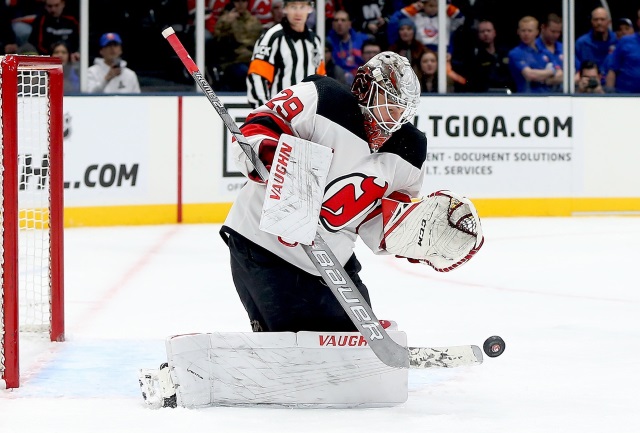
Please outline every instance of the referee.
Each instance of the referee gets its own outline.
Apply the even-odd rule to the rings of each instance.
[[[315,73],[325,75],[325,71],[320,38],[306,26],[307,19],[312,10],[312,2],[306,1],[284,0],[284,17],[281,23],[274,26],[266,31],[256,42],[248,72],[247,81],[247,92],[249,104],[254,108],[262,105],[282,90],[300,82],[306,77]]]

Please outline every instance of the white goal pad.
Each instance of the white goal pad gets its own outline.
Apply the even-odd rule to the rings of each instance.
[[[396,369],[383,364],[368,346],[364,337],[358,332],[324,333],[320,332],[278,333],[217,333],[182,335],[168,338],[166,344],[171,378],[176,388],[178,406],[196,408],[217,405],[250,405],[265,404],[307,407],[385,407],[404,403],[408,397],[408,369]],[[406,347],[406,333],[399,331],[388,331],[391,339]]]
[[[269,178],[267,184],[259,229],[278,236],[291,243],[297,242],[311,246],[316,234],[319,215],[328,173],[333,155],[332,149],[291,135],[282,134],[275,152]]]

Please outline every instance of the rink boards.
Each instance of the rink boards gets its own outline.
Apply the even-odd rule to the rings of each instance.
[[[635,214],[640,212],[640,183],[628,181],[640,156],[640,149],[634,141],[634,113],[640,112],[640,99],[620,97],[588,98],[563,96],[538,97],[424,96],[414,122],[427,135],[429,146],[424,194],[441,189],[453,190],[474,199],[481,216],[562,216],[588,214]],[[187,222],[222,222],[244,181],[230,158],[231,140],[221,121],[206,99],[200,95],[178,96],[146,96],[87,96],[65,97],[65,225],[69,227]],[[243,96],[222,97],[231,116],[240,124],[250,111]],[[35,188],[38,182],[36,171],[28,185]]]

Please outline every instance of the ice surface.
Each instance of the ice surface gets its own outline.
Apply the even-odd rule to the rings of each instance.
[[[394,319],[407,334],[410,345],[481,344],[488,335],[500,334],[507,342],[505,354],[480,366],[447,370],[411,371],[409,401],[395,408],[342,410],[273,408],[228,408],[148,410],[143,406],[137,383],[137,368],[156,368],[164,359],[164,337],[185,332],[250,331],[246,316],[233,287],[227,263],[228,253],[218,234],[219,225],[174,225],[134,227],[69,229],[65,233],[67,342],[59,344],[27,337],[22,343],[21,389],[0,392],[0,433],[203,432],[350,432],[543,433],[640,432],[640,294],[637,269],[640,264],[640,219],[635,217],[586,217],[582,218],[484,219],[485,245],[471,262],[448,274],[438,274],[430,268],[389,257],[375,256],[359,243],[357,252],[378,318]]]

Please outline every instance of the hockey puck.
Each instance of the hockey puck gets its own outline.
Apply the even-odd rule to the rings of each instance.
[[[486,355],[490,357],[495,357],[499,356],[504,352],[505,348],[505,342],[501,337],[497,336],[492,336],[487,338],[483,345],[483,349]]]

